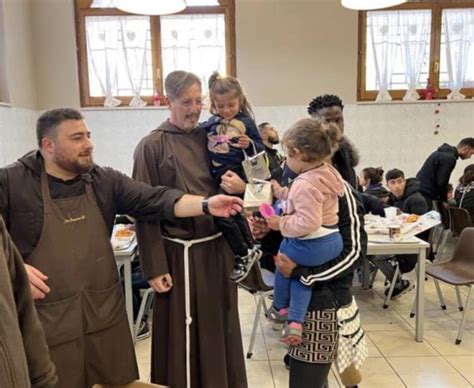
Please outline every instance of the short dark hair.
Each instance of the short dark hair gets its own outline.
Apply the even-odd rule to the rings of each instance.
[[[54,137],[57,135],[54,132],[57,126],[63,122],[69,120],[83,120],[84,118],[80,112],[76,109],[64,108],[59,108],[44,112],[39,118],[36,125],[36,130],[38,146],[41,148],[42,144],[42,139],[46,137]]]
[[[474,138],[470,137],[466,138],[464,138],[459,142],[458,146],[467,146],[473,149],[474,149]]]
[[[265,129],[265,127],[269,125],[271,123],[265,122],[263,122],[259,124],[258,127],[258,128],[260,132]]]
[[[404,172],[400,170],[395,168],[395,169],[390,170],[386,173],[385,178],[388,183],[389,180],[401,178],[399,177],[405,178],[404,173]]]
[[[342,100],[336,95],[324,94],[326,95],[319,96],[313,99],[309,104],[307,110],[308,114],[312,115],[321,109],[336,106],[340,107],[343,111],[344,107]]]

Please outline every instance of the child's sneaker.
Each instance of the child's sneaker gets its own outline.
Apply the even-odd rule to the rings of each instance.
[[[248,254],[247,256],[241,257],[236,255],[235,264],[233,270],[230,277],[233,281],[238,283],[246,278],[250,272],[253,265],[260,259],[262,255],[262,251],[254,247]]]
[[[295,322],[291,322],[285,329],[283,335],[280,340],[282,342],[290,346],[296,346],[302,343],[302,337],[303,327],[301,323]]]
[[[272,305],[265,313],[265,315],[269,321],[274,323],[277,324],[283,324],[287,321],[288,313],[288,309],[284,308],[279,310],[275,308],[273,304]]]

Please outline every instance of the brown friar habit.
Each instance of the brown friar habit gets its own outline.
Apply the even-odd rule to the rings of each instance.
[[[246,388],[247,384],[238,312],[236,287],[229,278],[233,263],[232,254],[222,237],[214,240],[195,244],[189,250],[190,294],[192,323],[190,327],[190,368],[192,388]],[[170,292],[156,295],[154,309],[151,376],[152,382],[182,388],[187,387],[186,374],[186,356],[184,250],[183,245],[166,239],[193,240],[211,236],[218,232],[211,216],[203,216],[191,219],[185,219],[174,222],[148,223],[141,222],[137,224],[137,233],[140,245],[140,255],[145,276],[149,279],[169,272],[174,282]],[[216,185],[210,173],[206,133],[199,128],[186,132],[166,121],[144,138],[135,149],[134,178],[155,186],[164,185],[198,195],[209,196],[216,193]]]

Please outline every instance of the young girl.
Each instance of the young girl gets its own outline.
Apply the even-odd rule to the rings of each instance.
[[[385,202],[387,202],[390,192],[384,187],[382,183],[384,171],[381,167],[376,168],[370,167],[362,170],[359,179],[360,186],[362,186],[364,190],[364,193],[369,194],[375,196],[379,198]]]
[[[280,246],[279,255],[285,255],[301,266],[316,267],[340,256],[343,246],[342,238],[337,227],[338,217],[338,197],[343,194],[344,187],[341,175],[331,166],[325,162],[331,155],[341,137],[339,129],[334,125],[329,125],[319,119],[303,119],[294,124],[283,136],[283,145],[287,152],[287,163],[289,168],[298,175],[287,188],[283,188],[276,182],[272,181],[275,197],[281,198],[282,216],[275,215],[268,219],[268,226],[274,230],[280,230],[284,238]],[[304,286],[299,280],[286,278],[277,270],[275,280],[273,304],[269,312],[269,319],[278,322],[289,321],[282,341],[290,345],[298,345],[302,340],[302,327],[311,297],[311,288]]]
[[[238,80],[233,77],[221,77],[216,71],[209,80],[209,92],[211,104],[210,111],[212,115],[208,121],[201,125],[208,131],[208,148],[212,165],[212,172],[218,185],[220,185],[222,176],[230,170],[238,174],[241,178],[245,179],[242,163],[244,159],[244,151],[249,157],[265,149],[254,120],[254,114]],[[241,215],[227,219],[216,218],[217,224],[235,255],[235,265],[230,277],[236,282],[242,281],[248,274],[252,266],[261,256],[261,250],[254,248],[253,241],[246,219]]]

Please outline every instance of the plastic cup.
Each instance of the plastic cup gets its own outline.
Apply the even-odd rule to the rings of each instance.
[[[259,210],[261,214],[264,218],[269,218],[275,215],[275,210],[271,205],[267,203],[264,203],[260,205]]]
[[[397,208],[395,207],[388,207],[384,209],[385,217],[389,219],[395,219],[397,215]]]

